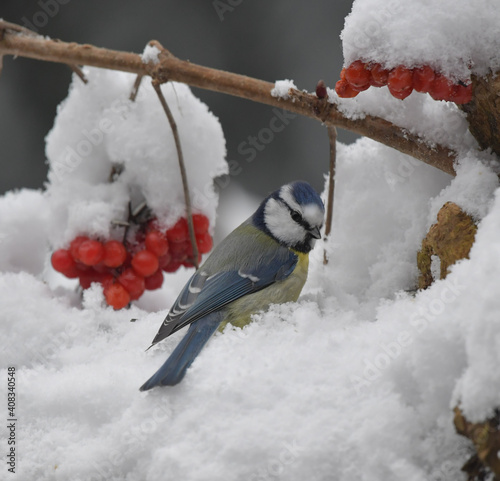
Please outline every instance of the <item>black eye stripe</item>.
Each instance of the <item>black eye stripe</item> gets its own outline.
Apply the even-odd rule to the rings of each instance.
[[[282,203],[284,204],[289,211],[292,219],[298,224],[302,226],[307,231],[311,229],[310,225],[306,222],[300,213],[292,208],[285,202]]]

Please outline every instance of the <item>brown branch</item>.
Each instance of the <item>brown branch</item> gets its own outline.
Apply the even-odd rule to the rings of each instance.
[[[131,92],[129,98],[130,101],[135,102],[142,80],[144,76],[142,74],[138,74],[135,81]]]
[[[109,50],[86,44],[69,43],[21,33],[22,27],[16,26],[17,30],[9,24],[0,20],[0,29],[4,34],[0,41],[0,55],[12,55],[74,65],[85,65],[134,73],[140,75],[148,75],[162,83],[168,80],[181,82],[197,87],[240,97],[280,108],[321,121],[329,125],[334,125],[373,139],[414,157],[454,176],[454,152],[443,146],[430,147],[420,138],[383,119],[372,116],[354,120],[345,117],[333,104],[326,103],[315,95],[294,91],[288,99],[275,98],[270,93],[275,84],[245,76],[197,65],[177,58],[155,41],[149,42],[160,49],[159,62],[145,64],[139,54]]]
[[[459,407],[454,407],[454,423],[457,433],[468,438],[473,442],[476,453],[461,469],[469,474],[469,480],[476,479],[485,479],[481,476],[485,475],[484,468],[487,467],[494,475],[494,481],[500,481],[500,460],[497,453],[500,451],[500,433],[499,429],[500,419],[500,412],[497,410],[492,418],[482,422],[474,423],[467,420]]]
[[[333,212],[335,179],[336,159],[336,146],[337,132],[334,125],[327,126],[330,148],[329,176],[327,206],[325,226],[325,240],[328,238],[331,232]],[[328,257],[325,249],[323,263],[324,265],[328,264]]]
[[[79,77],[84,84],[87,84],[88,82],[88,81],[81,69],[78,66],[74,65],[68,64],[69,68]]]
[[[491,149],[498,156],[500,156],[500,133],[499,129],[500,121],[500,78],[496,72],[483,77],[472,76],[473,89],[474,95],[470,103],[459,106],[466,113],[470,131],[477,141],[481,149]]]
[[[178,156],[178,159],[182,182],[186,207],[186,213],[190,239],[193,251],[193,257],[192,261],[197,270],[199,266],[198,256],[199,254],[194,229],[191,202],[189,191],[187,175],[177,125],[164,96],[161,90],[161,84],[155,79],[151,82],[166,114],[173,134]]]

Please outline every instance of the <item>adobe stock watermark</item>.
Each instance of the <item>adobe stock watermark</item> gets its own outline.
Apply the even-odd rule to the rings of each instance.
[[[259,130],[256,135],[250,135],[238,145],[237,150],[242,157],[244,161],[231,159],[228,162],[229,171],[227,175],[218,178],[214,172],[210,173],[210,177],[215,179],[213,182],[206,183],[202,191],[196,188],[192,190],[192,201],[194,209],[203,210],[214,201],[218,194],[213,187],[214,182],[220,191],[228,187],[232,179],[240,175],[244,170],[242,162],[250,163],[257,159],[260,153],[262,153],[268,145],[274,141],[277,135],[285,130],[286,128],[297,115],[287,111],[288,110],[275,108],[272,109],[273,115],[267,125]]]
[[[300,456],[301,452],[305,450],[304,446],[300,446],[296,439],[291,443],[284,443],[282,448],[277,455],[272,457],[267,460],[267,464],[260,468],[248,478],[248,481],[265,481],[274,480],[286,474],[287,470],[295,463]]]
[[[73,145],[68,145],[58,157],[51,165],[51,169],[57,180],[61,182],[65,176],[75,171],[79,165],[94,152],[95,148],[99,147],[103,142],[106,134],[111,132],[115,128],[114,117],[123,115],[138,107],[135,102],[130,101],[128,97],[122,97],[114,100],[104,116],[100,118],[96,125],[93,128],[81,130],[81,139]]]
[[[422,166],[422,162],[413,157],[407,156],[403,156],[397,168],[396,172],[386,171],[384,176],[386,181],[389,186],[390,190],[394,192],[396,189],[397,184],[402,184],[408,181],[410,177],[415,171],[418,168]]]
[[[381,377],[383,372],[400,356],[405,348],[413,343],[415,339],[415,331],[419,334],[426,330],[445,310],[447,305],[451,304],[456,301],[465,288],[454,276],[453,280],[447,280],[442,281],[442,286],[440,290],[432,300],[428,303],[426,307],[419,307],[416,313],[411,316],[408,322],[409,328],[402,331],[391,341],[379,344],[380,352],[372,359],[363,358],[364,368],[361,375],[351,375],[350,380],[357,394]]]
[[[221,22],[224,21],[226,13],[232,13],[235,9],[235,7],[239,6],[244,0],[213,0],[212,4]]]
[[[60,6],[68,4],[70,0],[38,0],[37,5],[41,8],[31,16],[31,20],[24,16],[21,19],[23,26],[37,33],[38,33],[40,28],[44,28],[48,24],[50,19],[54,18],[59,12]]]

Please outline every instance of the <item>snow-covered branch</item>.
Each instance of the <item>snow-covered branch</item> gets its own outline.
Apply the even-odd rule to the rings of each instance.
[[[0,58],[5,55],[12,55],[72,65],[84,65],[135,73],[139,75],[148,75],[161,82],[176,81],[200,88],[220,92],[277,107],[318,120],[324,123],[346,129],[380,142],[450,174],[455,176],[454,163],[455,153],[446,147],[438,145],[431,147],[417,136],[381,118],[369,115],[359,119],[350,119],[340,112],[334,104],[325,99],[320,99],[314,94],[293,90],[287,99],[272,96],[273,83],[233,73],[205,67],[177,58],[155,41],[149,43],[160,50],[156,62],[150,61],[146,63],[139,54],[100,48],[86,44],[69,43],[34,35],[22,27],[0,20]]]

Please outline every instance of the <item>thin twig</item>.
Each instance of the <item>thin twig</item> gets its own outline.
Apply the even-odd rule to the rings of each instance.
[[[145,75],[139,74],[136,77],[132,90],[130,94],[129,99],[130,101],[135,102],[139,89],[141,83],[144,76]]]
[[[153,79],[152,84],[158,96],[164,110],[166,114],[173,134],[178,156],[179,165],[182,181],[186,207],[186,212],[190,239],[193,250],[193,263],[198,270],[199,265],[198,259],[199,251],[197,245],[193,222],[191,202],[189,191],[187,175],[180,140],[176,123],[164,96],[161,90],[161,84],[158,80]]]
[[[337,132],[335,126],[329,125],[327,128],[330,147],[329,176],[327,206],[325,226],[325,235],[324,240],[327,240],[331,232],[333,212],[335,180],[336,160],[336,146]],[[328,256],[325,248],[323,263],[324,265],[328,264]]]
[[[77,65],[69,64],[68,63],[69,68],[79,77],[84,84],[87,84],[88,82],[88,81],[83,72]]]
[[[17,33],[21,33],[28,36],[39,37],[39,34],[25,27],[10,22],[4,21],[2,21],[4,20],[0,21],[0,30],[5,31],[3,32],[8,31]],[[3,33],[1,36],[0,34],[1,40],[3,37]]]
[[[162,83],[168,80],[181,82],[192,86],[236,96],[273,106],[315,119],[327,124],[343,128],[373,139],[414,157],[451,175],[455,175],[454,166],[455,152],[441,145],[430,146],[421,138],[381,118],[368,115],[363,118],[353,120],[346,117],[338,110],[336,105],[330,103],[325,107],[324,99],[320,99],[315,95],[296,91],[287,99],[273,97],[270,93],[275,84],[269,82],[202,66],[186,61],[180,60],[165,49],[157,42],[149,42],[159,48],[158,63],[144,63],[139,54],[110,50],[88,45],[56,41],[43,37],[13,33],[11,25],[0,20],[0,30],[4,30],[4,37],[0,41],[0,55],[14,55],[61,63],[91,66],[148,75]],[[17,26],[18,32],[23,27]]]

